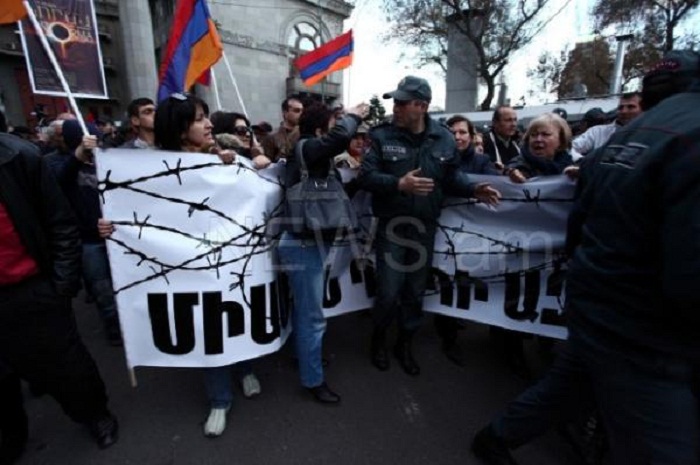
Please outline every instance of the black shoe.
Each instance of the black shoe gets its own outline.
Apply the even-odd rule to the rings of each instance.
[[[465,366],[465,357],[461,347],[456,341],[443,341],[442,346],[442,350],[446,357],[452,362],[458,366],[463,367]]]
[[[100,449],[105,449],[115,444],[118,440],[118,433],[119,431],[118,422],[115,416],[109,413],[107,416],[102,418],[87,425],[90,432]]]
[[[0,446],[0,465],[10,465],[16,462],[22,455],[26,446],[28,434],[28,427],[26,414],[23,410],[17,413],[16,418],[12,418],[12,427],[5,427],[9,422],[3,421],[4,425],[0,430],[0,435],[2,439]]]
[[[14,463],[23,453],[26,446],[28,434],[28,419],[24,408],[20,380],[18,376],[13,373],[0,376],[0,465],[8,465]]]
[[[20,445],[11,443],[4,439],[1,447],[0,445],[0,465],[11,465],[15,463],[23,454],[25,447],[26,442],[20,446]]]
[[[395,347],[394,348],[394,354],[402,368],[406,373],[412,376],[418,376],[420,373],[420,368],[413,357],[411,339],[409,338],[400,338]]]
[[[307,389],[313,396],[317,402],[325,404],[335,404],[339,403],[341,399],[339,395],[331,390],[327,384],[324,381],[321,385]]]
[[[495,435],[490,425],[479,431],[474,437],[471,448],[474,455],[480,459],[485,463],[489,465],[518,465],[510,453],[509,449],[503,440]]]
[[[387,371],[390,366],[389,356],[385,344],[385,333],[382,331],[374,330],[371,341],[371,361],[374,366],[381,371]]]
[[[603,428],[600,420],[597,415],[593,415],[583,421],[577,421],[564,424],[558,428],[558,432],[562,437],[572,448],[576,455],[581,458],[581,463],[588,465],[601,465],[608,448],[607,437]]]

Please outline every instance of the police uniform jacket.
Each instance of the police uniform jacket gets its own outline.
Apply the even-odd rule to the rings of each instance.
[[[408,216],[426,220],[434,220],[439,216],[444,198],[447,194],[468,197],[474,195],[474,184],[470,183],[466,174],[459,171],[459,157],[453,136],[446,126],[426,116],[426,128],[423,134],[416,135],[407,130],[388,123],[375,127],[369,134],[371,146],[362,163],[358,177],[359,187],[373,193],[373,214],[381,218],[390,218],[400,216]],[[432,178],[436,184],[434,189],[428,196],[419,196],[399,191],[398,186],[400,178],[409,172],[418,168],[422,169],[418,176]]]

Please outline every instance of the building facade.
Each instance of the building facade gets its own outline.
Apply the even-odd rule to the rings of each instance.
[[[292,64],[294,58],[315,48],[342,33],[343,22],[351,13],[353,5],[341,0],[260,0],[256,2],[237,0],[207,0],[210,12],[219,29],[231,72],[222,60],[215,66],[214,71],[222,109],[229,111],[246,111],[252,121],[268,120],[274,123],[280,118],[280,103],[287,95],[298,94],[330,101],[342,97],[342,73],[335,73],[311,88],[304,86]],[[79,99],[79,104],[84,115],[122,119],[129,100],[138,97],[154,97],[157,90],[157,69],[161,55],[166,48],[177,0],[94,0],[109,96],[108,100]],[[42,104],[49,117],[68,109],[66,99],[32,94],[17,25],[0,26],[0,106],[14,125],[36,126],[38,122],[33,111]],[[212,111],[219,108],[212,88],[197,86],[196,92],[208,102]]]

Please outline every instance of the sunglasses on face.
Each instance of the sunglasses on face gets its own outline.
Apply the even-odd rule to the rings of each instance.
[[[244,126],[238,126],[234,127],[234,134],[235,134],[239,136],[243,136],[248,135],[251,131],[250,127]]]
[[[290,112],[295,113],[301,113],[303,110],[303,108],[290,107],[289,110]]]

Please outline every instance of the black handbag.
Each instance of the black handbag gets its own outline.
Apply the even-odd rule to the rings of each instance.
[[[300,181],[286,189],[287,218],[292,232],[299,234],[311,231],[334,231],[338,232],[343,229],[354,230],[358,228],[358,220],[353,206],[341,182],[336,174],[336,170],[332,158],[329,162],[330,166],[328,176],[323,178],[318,178],[310,176],[302,151],[305,140],[301,140],[295,147],[295,155],[300,164],[301,177]]]

